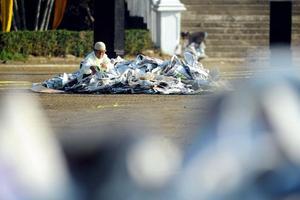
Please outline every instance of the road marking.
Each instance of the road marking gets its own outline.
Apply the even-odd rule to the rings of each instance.
[[[0,84],[31,84],[31,82],[27,81],[0,81]]]
[[[2,68],[23,68],[21,69],[26,68],[63,68],[61,67],[66,68],[72,68],[79,67],[79,65],[77,64],[24,64],[20,65],[14,64],[4,64],[6,65],[1,65]]]
[[[0,81],[0,87],[4,87],[17,86],[31,86],[32,84],[32,82],[26,81]]]

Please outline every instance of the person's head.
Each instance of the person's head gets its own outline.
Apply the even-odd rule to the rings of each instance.
[[[94,46],[94,50],[96,57],[101,58],[103,57],[106,52],[106,47],[105,43],[101,42],[96,42]]]

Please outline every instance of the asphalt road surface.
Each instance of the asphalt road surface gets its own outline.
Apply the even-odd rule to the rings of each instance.
[[[81,94],[44,94],[34,93],[30,91],[31,84],[35,82],[41,82],[57,74],[64,72],[72,72],[77,69],[73,67],[52,67],[48,68],[44,66],[36,67],[26,66],[22,67],[0,66],[0,97],[4,95],[8,92],[21,93],[26,93],[37,98],[49,122],[55,133],[68,139],[72,140],[72,135],[77,134],[85,135],[98,134],[111,134],[114,132],[134,132],[138,134],[149,133],[155,133],[159,135],[163,138],[170,139],[180,145],[184,146],[192,143],[194,134],[201,134],[204,124],[210,122],[206,120],[212,111],[210,107],[218,95],[218,93],[197,95],[145,95],[141,94],[135,95],[131,94],[123,95],[103,95]],[[241,82],[245,82],[256,73],[266,75],[269,73],[268,69],[255,70],[225,71],[220,73],[222,79],[229,82],[233,88]]]
[[[31,92],[29,89],[33,82],[40,82],[49,78],[56,74],[63,72],[73,72],[74,68],[67,67],[46,69],[45,67],[38,67],[32,68],[28,67],[6,68],[1,67],[0,70],[0,94],[3,95],[8,91],[12,91],[16,93],[28,93],[38,99],[49,121],[51,126],[58,135],[62,134],[67,135],[76,133],[85,134],[101,134],[108,131],[134,131],[138,133],[157,133],[163,137],[174,141],[181,145],[188,145],[191,141],[190,135],[201,132],[201,127],[210,111],[208,108],[210,104],[215,98],[216,94],[188,95],[121,95],[56,94],[39,94]],[[246,79],[252,76],[252,72],[230,72],[222,74],[228,80]]]

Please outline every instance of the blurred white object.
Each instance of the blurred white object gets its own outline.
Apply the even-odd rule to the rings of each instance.
[[[292,161],[300,165],[300,102],[300,96],[298,92],[287,82],[283,82],[276,84],[269,90],[264,94],[263,103],[266,111],[266,115],[268,116],[270,123],[274,129],[275,136],[284,151]],[[275,104],[274,99],[277,99]]]
[[[17,93],[18,92],[5,95],[2,100],[0,118],[0,166],[8,166],[11,172],[7,181],[8,185],[3,185],[8,188],[13,187],[17,187],[19,199],[23,199],[36,200],[40,199],[51,200],[63,200],[68,196],[69,178],[61,152],[53,133],[50,128],[44,115],[41,111],[42,109],[32,95]],[[2,190],[0,190],[0,200],[3,197]]]
[[[177,187],[178,199],[192,200],[201,199],[228,199],[232,200],[247,199],[288,199],[293,196],[300,197],[300,86],[299,69],[290,68],[287,65],[287,69],[263,74],[238,85],[236,91],[221,95],[212,106],[212,110],[208,116],[207,124],[199,130],[199,135],[193,140],[192,151],[188,153],[189,157],[179,178]]]
[[[127,163],[129,172],[132,177],[137,183],[143,187],[148,188],[161,188],[167,184],[174,176],[178,171],[181,166],[182,156],[180,151],[178,147],[174,144],[166,140],[162,141],[159,137],[152,136],[143,140],[137,144],[132,147],[128,154]]]

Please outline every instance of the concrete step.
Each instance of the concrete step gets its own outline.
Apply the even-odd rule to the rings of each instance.
[[[211,51],[220,52],[225,52],[223,51],[232,52],[238,52],[245,51],[249,52],[260,51],[269,51],[269,47],[267,46],[242,46],[236,45],[232,44],[234,45],[226,45],[219,46],[221,45],[215,46],[207,46],[206,49],[207,52]]]
[[[293,58],[294,57],[300,59],[300,45],[296,46],[295,46],[291,48]]]
[[[206,52],[206,54],[208,57],[217,58],[247,58],[249,60],[258,60],[267,59],[269,57],[270,53],[265,53],[261,55],[257,55],[256,53],[248,52],[217,52],[213,51],[215,52]]]
[[[264,27],[265,28],[269,27],[269,21],[265,21],[258,23],[256,21],[239,23],[225,22],[219,23],[221,22],[209,22],[207,21],[193,20],[186,19],[181,21],[181,25],[187,27],[196,27],[215,28],[260,28]],[[294,23],[295,28],[296,27],[300,27],[300,23]]]
[[[243,54],[250,54],[254,56],[265,57],[265,56],[270,54],[270,52],[269,48],[264,48],[246,47],[248,48],[242,47],[229,47],[227,48],[214,47],[210,48],[207,48],[206,50],[207,54],[212,53],[222,53]]]
[[[192,12],[188,12],[184,13],[184,11],[182,15],[182,20],[198,20],[198,22],[204,22],[202,21],[209,22],[216,22],[220,23],[227,22],[235,22],[239,23],[248,22],[246,23],[253,22],[258,22],[256,23],[264,22],[268,22],[269,20],[269,15],[228,15],[230,14],[222,15],[208,15],[210,14],[205,15],[199,14]]]
[[[251,52],[246,51],[234,52],[225,52],[227,51],[219,52],[214,51],[212,52],[206,51],[206,55],[207,53],[208,57],[217,58],[245,58],[249,57],[257,59],[262,58],[266,59],[265,58],[269,57],[270,53],[268,52]]]
[[[292,34],[292,40],[300,40],[300,33],[298,32],[294,32],[294,34]]]
[[[298,32],[299,34],[300,27],[300,23],[298,24],[293,24],[292,27],[292,31],[294,32]]]
[[[300,1],[296,2],[297,1],[293,2],[292,14],[295,15],[300,15],[300,6],[299,2]]]
[[[292,34],[292,44],[296,46],[299,46],[300,44],[300,35],[298,34]]]
[[[252,41],[263,40],[269,40],[269,34],[225,34],[211,33],[207,33],[209,34],[209,38],[215,40],[244,40],[249,41],[254,40]]]
[[[269,15],[270,11],[269,6],[269,4],[263,5],[259,5],[255,4],[251,5],[230,4],[214,5],[210,5],[204,4],[206,5],[201,5],[197,4],[199,5],[186,5],[187,10],[188,12],[192,12],[198,14],[219,14],[244,15]]]
[[[189,10],[202,10],[205,8],[209,10],[233,10],[237,9],[244,10],[260,10],[264,11],[264,10],[269,8],[270,6],[268,3],[264,4],[253,4],[247,5],[239,3],[240,4],[227,4],[227,1],[226,3],[220,4],[212,4],[214,5],[207,4],[203,4],[199,3],[194,5],[188,4],[185,5],[188,11]]]
[[[252,40],[248,41],[246,40],[237,40],[231,41],[233,40],[227,40],[211,39],[209,34],[208,37],[206,41],[206,45],[209,46],[233,46],[231,45],[238,46],[269,46],[269,40]]]
[[[291,42],[293,43],[291,45],[294,47],[300,46],[300,40],[296,40]],[[300,59],[300,52],[298,55]]]
[[[298,21],[296,21],[292,19],[292,29],[299,29],[300,27],[300,20]]]
[[[300,27],[300,20],[296,21],[297,20],[292,19],[292,23],[293,27]]]
[[[216,68],[220,70],[224,69],[228,69],[237,67],[241,66],[245,66],[246,60],[243,58],[213,58],[209,57],[202,60],[201,61],[201,62],[205,68],[214,69]]]
[[[213,28],[200,27],[188,26],[190,27],[184,26],[183,29],[184,30],[188,29],[189,30],[192,32],[200,31],[204,31],[208,33],[221,34],[268,34],[269,32],[269,28],[267,27],[263,27],[259,29],[260,28],[248,28],[250,29],[244,28],[217,28],[219,27]]]
[[[300,39],[300,33],[298,32],[292,32],[292,41],[299,41]]]
[[[218,60],[223,59],[233,59],[235,60],[244,59],[248,62],[254,64],[261,64],[268,60],[270,55],[269,47],[269,40],[270,0],[181,0],[187,6],[187,11],[183,12],[182,15],[181,30],[193,32],[198,31],[204,31],[208,32],[208,37],[206,41],[206,52],[209,57],[208,59],[214,59]],[[293,1],[292,34],[292,47],[300,45],[300,0]],[[298,51],[294,51],[293,55],[298,54]]]
[[[292,18],[293,23],[299,23],[300,21],[300,15],[293,15]]]
[[[204,10],[194,10],[184,11],[187,13],[197,14],[206,15],[240,15],[269,15],[270,13],[270,12],[267,7],[266,10],[238,10],[240,9],[232,10],[214,10],[210,9]]]
[[[264,4],[269,3],[269,0],[182,0],[182,3],[189,5],[209,4],[213,5],[222,4],[250,4],[248,5],[255,4]]]

